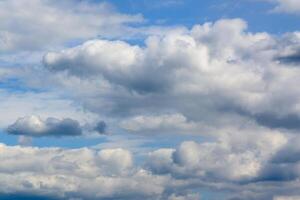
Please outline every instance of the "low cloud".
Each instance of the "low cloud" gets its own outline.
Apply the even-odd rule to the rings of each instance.
[[[35,137],[52,136],[56,137],[67,136],[77,136],[82,135],[82,130],[79,123],[75,120],[67,118],[65,119],[60,120],[55,118],[48,118],[45,120],[43,120],[39,117],[35,116],[31,116],[29,117],[19,118],[16,122],[8,127],[7,130],[8,133],[14,135],[19,135]]]
[[[18,197],[19,194],[24,197],[39,197],[43,199],[136,199],[145,198],[150,200],[154,196],[160,196],[163,192],[164,185],[168,181],[167,177],[152,176],[149,172],[135,169],[132,156],[129,151],[122,149],[112,149],[94,150],[87,148],[78,149],[38,148],[11,146],[0,144],[1,157],[0,172],[0,197]]]

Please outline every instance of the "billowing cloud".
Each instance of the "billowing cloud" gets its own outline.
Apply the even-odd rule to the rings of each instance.
[[[177,113],[185,117],[185,121],[204,125],[218,129],[222,127],[243,124],[248,120],[256,126],[263,126],[282,129],[298,129],[297,125],[286,121],[292,117],[296,123],[300,113],[298,103],[300,93],[296,86],[299,81],[297,77],[300,72],[300,68],[290,67],[290,63],[286,61],[299,47],[299,36],[298,32],[286,34],[278,38],[273,37],[266,33],[254,33],[248,32],[246,22],[240,19],[223,19],[213,23],[206,23],[202,25],[196,25],[190,30],[175,30],[161,36],[153,36],[146,39],[144,47],[130,44],[122,41],[92,40],[76,47],[57,52],[51,52],[45,55],[44,60],[45,67],[51,71],[67,77],[64,81],[77,79],[88,82],[91,88],[98,86],[98,90],[91,90],[91,98],[84,98],[86,108],[109,115],[130,116],[125,124],[130,125],[129,121],[137,123],[135,116],[146,116],[169,115],[165,113]],[[151,116],[148,121],[156,121]],[[291,86],[286,91],[286,85]],[[230,39],[224,35],[231,35]],[[272,115],[272,119],[267,118]]]
[[[255,200],[294,198],[299,197],[300,159],[299,139],[300,121],[299,59],[300,39],[299,32],[286,33],[281,36],[274,36],[264,32],[254,33],[247,30],[247,23],[241,19],[224,19],[187,28],[154,29],[160,33],[147,37],[143,44],[121,40],[133,31],[126,24],[144,21],[142,15],[128,15],[119,13],[106,3],[92,3],[88,1],[72,1],[64,2],[35,0],[29,3],[22,0],[0,1],[0,31],[0,51],[9,52],[52,48],[50,52],[46,53],[43,59],[43,68],[38,66],[23,74],[24,82],[36,89],[48,89],[58,95],[53,99],[44,93],[23,91],[13,94],[0,94],[1,106],[0,111],[7,114],[1,118],[0,123],[26,115],[43,113],[43,118],[35,116],[20,118],[6,129],[9,134],[18,135],[20,144],[25,146],[31,143],[30,137],[55,136],[81,136],[84,128],[102,134],[107,133],[107,119],[112,132],[125,133],[122,137],[127,137],[129,133],[137,133],[120,142],[116,139],[107,139],[112,135],[102,136],[105,142],[97,146],[113,146],[117,148],[100,150],[96,147],[77,149],[42,148],[0,145],[0,196],[28,196],[58,199],[100,199],[199,200],[202,196],[201,192],[221,195],[213,198]],[[178,147],[164,148],[155,136],[167,133],[165,140],[171,140],[170,135],[183,134],[185,138],[190,134],[199,141],[181,141]],[[297,13],[297,1],[278,1],[275,11]],[[0,67],[0,78],[8,76],[10,70]],[[125,143],[135,149],[131,152],[120,147]],[[73,104],[82,106],[82,112],[76,112]],[[140,149],[140,143],[151,140],[152,144],[144,144],[144,149]],[[143,134],[142,139],[130,140],[138,134]],[[70,101],[61,100],[59,94]],[[109,40],[118,36],[118,40]],[[61,48],[67,43],[69,47]]]
[[[82,134],[82,130],[79,123],[75,120],[66,118],[61,120],[54,118],[47,118],[46,120],[42,120],[40,117],[36,116],[29,116],[31,117],[26,117],[20,118],[13,124],[8,127],[7,130],[8,133],[14,135],[20,135],[36,137],[51,136],[59,137],[64,136],[78,136]]]
[[[244,135],[241,139],[238,134],[228,135],[224,135],[215,143],[208,142],[199,144],[192,141],[183,142],[176,150],[166,149],[158,150],[150,154],[149,161],[149,167],[155,172],[159,174],[164,173],[170,173],[175,176],[184,177],[193,177],[197,176],[206,179],[240,181],[247,181],[252,180],[259,176],[264,167],[266,162],[280,149],[287,143],[286,138],[280,134],[272,133],[269,134],[265,133],[263,135],[253,134]]]
[[[12,196],[19,194],[25,196],[34,196],[52,199],[135,199],[144,198],[149,199],[162,195],[164,186],[168,181],[167,177],[152,176],[148,171],[136,169],[134,167],[131,153],[123,149],[106,149],[98,151],[86,148],[69,150],[54,148],[41,148],[21,147],[17,146],[11,147],[1,144],[0,147],[2,164],[0,166],[0,175],[1,183],[0,196]]]
[[[215,141],[200,143],[189,141],[183,142],[175,149],[158,149],[150,153],[146,158],[146,162],[140,161],[135,163],[134,159],[135,155],[127,150],[119,148],[98,150],[94,148],[68,149],[27,147],[0,145],[1,156],[0,175],[0,197],[9,196],[13,197],[17,195],[58,199],[130,199],[165,200],[200,200],[202,195],[200,191],[211,191],[213,195],[218,193],[217,199],[222,195],[222,199],[255,199],[260,200],[282,198],[295,198],[299,195],[299,187],[300,167],[299,162],[294,162],[294,165],[286,165],[286,161],[273,160],[282,151],[293,151],[288,149],[298,138],[289,138],[279,133],[270,133],[266,134],[252,133],[242,138],[237,134],[229,134]],[[267,167],[271,172],[270,164],[278,168],[277,172],[284,173],[293,172],[294,179],[287,179],[280,181],[268,178],[264,172]]]

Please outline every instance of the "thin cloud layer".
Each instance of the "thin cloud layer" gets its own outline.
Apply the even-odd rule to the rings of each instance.
[[[138,23],[143,21],[142,15],[129,15],[118,13],[109,3],[93,3],[86,1],[69,0],[65,1],[33,0],[29,2],[24,0],[5,0],[0,2],[0,30],[0,52],[7,52],[35,50],[39,50],[55,46],[60,46],[69,41],[86,39],[100,36],[113,37],[119,36],[117,31],[126,32],[130,32],[130,28],[124,24],[131,23]]]
[[[300,14],[300,2],[297,0],[270,0],[273,2],[277,4],[273,10],[273,11],[278,12],[287,13],[296,14]]]

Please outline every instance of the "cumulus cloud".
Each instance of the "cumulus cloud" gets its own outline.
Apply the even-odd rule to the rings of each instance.
[[[280,149],[286,144],[287,140],[284,136],[278,133],[265,133],[261,135],[252,133],[253,134],[243,135],[243,138],[240,138],[239,134],[228,135],[224,135],[215,143],[208,142],[200,144],[192,141],[183,142],[176,150],[166,149],[158,150],[150,154],[149,161],[149,167],[155,172],[159,174],[164,173],[169,173],[179,177],[193,177],[197,176],[209,180],[214,180],[245,181],[253,180],[259,176],[264,167],[266,162]]]
[[[86,148],[69,150],[54,148],[40,148],[11,146],[11,147],[1,144],[0,147],[2,164],[0,166],[0,175],[1,183],[0,196],[20,194],[27,194],[23,196],[39,196],[44,198],[65,199],[135,199],[143,198],[150,199],[160,196],[163,192],[164,185],[168,182],[168,178],[155,176],[144,170],[134,168],[131,153],[123,149],[114,149],[94,150]]]
[[[282,196],[299,196],[299,150],[297,140],[298,134],[300,110],[299,103],[300,95],[298,87],[300,70],[297,59],[299,47],[299,33],[295,32],[276,37],[266,33],[252,33],[247,30],[247,23],[240,19],[223,19],[212,23],[206,23],[202,25],[196,25],[190,29],[172,30],[165,34],[147,37],[144,45],[133,45],[125,41],[113,40],[91,40],[72,48],[47,53],[43,60],[44,66],[53,77],[52,83],[73,95],[69,95],[91,112],[113,118],[115,124],[127,132],[146,133],[150,136],[161,133],[194,133],[211,136],[203,142],[189,141],[182,142],[177,148],[167,148],[157,149],[151,152],[147,161],[140,166],[135,166],[130,152],[125,153],[121,150],[109,150],[98,152],[96,161],[77,164],[74,160],[64,162],[58,159],[62,165],[67,164],[79,174],[81,167],[94,163],[93,170],[85,166],[83,174],[99,174],[110,179],[85,179],[84,184],[77,175],[71,179],[63,177],[65,183],[62,189],[56,184],[61,177],[46,178],[54,182],[41,185],[60,189],[58,195],[77,197],[92,198],[132,199],[136,198],[155,199],[198,199],[199,195],[193,195],[194,191],[209,189],[224,194],[224,199],[247,199],[264,200]],[[42,122],[43,126],[25,121],[21,127],[37,133],[47,125],[47,120]],[[92,130],[105,133],[106,123],[99,122]],[[34,175],[35,181],[25,185],[38,185],[41,179]],[[65,173],[63,169],[55,168],[53,173],[59,174],[60,170]],[[146,152],[135,149],[141,157]],[[16,175],[14,185],[20,185]],[[118,141],[109,145],[119,146]],[[39,175],[44,178],[44,170]],[[45,75],[42,81],[48,81]],[[134,141],[134,147],[139,147]],[[36,192],[41,192],[41,187]]]
[[[149,153],[145,167],[155,174],[162,175],[170,175],[177,180],[184,180],[189,184],[188,188],[192,190],[198,187],[205,188],[210,188],[211,192],[215,191],[222,196],[221,199],[262,199],[260,200],[282,198],[292,199],[298,197],[299,193],[299,179],[300,175],[299,166],[299,159],[289,160],[283,159],[287,152],[291,152],[291,157],[295,157],[298,151],[294,149],[296,146],[294,141],[299,141],[299,137],[294,137],[290,138],[279,133],[255,133],[244,135],[239,133],[225,135],[214,142],[207,142],[199,143],[192,141],[186,141],[180,144],[178,148],[174,149],[159,149]],[[216,199],[220,199],[219,195]]]
[[[145,40],[145,46],[132,45],[122,41],[92,40],[76,47],[57,52],[47,53],[44,58],[44,65],[50,71],[66,75],[68,80],[79,79],[83,81],[89,81],[91,88],[97,85],[92,80],[102,81],[97,86],[102,89],[91,91],[91,98],[84,98],[85,106],[89,109],[110,115],[129,116],[125,123],[141,121],[141,117],[133,118],[137,116],[148,116],[167,115],[164,113],[178,113],[186,118],[186,124],[192,122],[217,128],[239,124],[251,121],[261,126],[283,129],[298,129],[296,124],[287,123],[287,119],[293,118],[296,123],[299,116],[298,100],[300,95],[297,87],[300,68],[290,67],[291,59],[299,47],[299,37],[297,32],[288,34],[276,38],[266,33],[252,33],[247,31],[247,23],[240,19],[223,19],[212,23],[206,23],[202,25],[196,25],[190,30],[174,30],[160,36],[151,36]],[[155,121],[153,117],[148,117],[148,121]],[[291,86],[286,91],[286,85]],[[229,39],[223,35],[230,35]]]
[[[14,135],[20,135],[36,137],[51,136],[59,137],[62,136],[77,136],[82,134],[82,130],[79,123],[75,120],[67,118],[65,119],[60,120],[55,118],[47,118],[46,120],[42,120],[40,117],[36,116],[29,116],[31,117],[26,117],[20,118],[13,124],[8,127],[7,130],[8,133]]]
[[[277,161],[277,167],[286,172],[293,170],[295,179],[287,179],[283,182],[270,181],[263,172],[271,164],[275,164],[274,158],[283,150],[290,147],[296,139],[287,137],[280,133],[253,133],[241,138],[239,134],[227,134],[215,141],[199,143],[191,141],[182,142],[176,149],[158,149],[150,153],[144,164],[143,161],[135,162],[133,154],[129,151],[121,148],[107,149],[86,148],[76,149],[46,148],[28,147],[0,145],[0,157],[2,161],[0,165],[0,197],[12,196],[19,194],[31,197],[38,197],[58,199],[131,199],[164,200],[197,200],[201,199],[201,190],[208,190],[213,193],[224,194],[221,199],[254,199],[261,200],[285,197],[290,198],[299,196],[299,183],[297,177],[300,177],[299,162],[295,162],[293,167],[283,165],[284,161]],[[194,192],[200,190],[200,194]]]

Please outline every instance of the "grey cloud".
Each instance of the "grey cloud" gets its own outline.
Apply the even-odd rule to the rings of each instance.
[[[300,50],[298,50],[298,52],[293,53],[293,54],[281,56],[280,56],[276,59],[283,63],[288,64],[294,65],[296,66],[300,65]]]
[[[101,122],[96,123],[96,126],[95,124],[94,130],[98,132],[100,134],[105,134],[107,130],[107,124],[103,121],[99,121]]]
[[[31,116],[29,117],[19,118],[16,122],[8,127],[7,130],[8,133],[14,135],[20,135],[36,137],[51,136],[57,137],[66,136],[77,136],[82,135],[82,130],[79,123],[75,120],[66,118],[61,120],[54,118],[47,118],[45,121],[40,118],[36,116]]]
[[[255,119],[259,124],[272,128],[282,128],[286,129],[299,130],[300,128],[300,118],[298,115],[294,114],[290,114],[286,116],[278,116],[270,113],[263,113],[265,114],[260,114],[256,116],[255,115]]]

